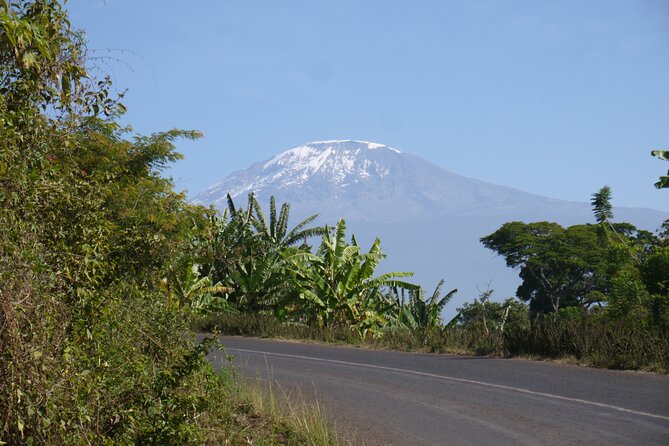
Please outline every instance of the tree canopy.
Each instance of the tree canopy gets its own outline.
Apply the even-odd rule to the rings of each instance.
[[[610,278],[632,261],[630,257],[619,245],[607,243],[599,225],[577,225],[565,228],[555,223],[543,222],[531,223],[511,222],[505,224],[495,232],[481,239],[483,245],[504,257],[508,266],[519,270],[519,274],[522,282],[517,291],[518,297],[529,303],[531,311],[535,313],[557,312],[560,308],[573,306],[587,309],[593,305],[602,303],[611,286]],[[640,231],[631,225],[617,223],[612,225],[625,242],[642,250],[648,238],[653,236],[645,231]]]

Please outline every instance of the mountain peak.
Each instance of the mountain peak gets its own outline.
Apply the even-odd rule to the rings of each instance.
[[[369,150],[375,150],[390,151],[399,154],[399,150],[387,146],[383,144],[365,141],[349,140],[327,140],[310,142],[290,149],[276,156],[264,164],[263,168],[266,169],[276,165],[283,166],[288,166],[293,165],[297,169],[301,168],[315,172],[319,170],[327,163],[328,159],[339,158],[340,162],[332,162],[330,167],[337,168],[346,167],[342,164],[349,164]]]
[[[196,203],[210,204],[225,204],[225,195],[229,193],[234,198],[253,191],[259,196],[263,196],[265,192],[289,191],[301,188],[308,188],[313,191],[317,191],[326,196],[336,196],[364,183],[382,181],[391,175],[404,156],[399,150],[374,142],[351,140],[328,140],[311,142],[289,149],[270,159],[253,165],[247,170],[234,173],[227,178],[199,194],[195,199]]]
[[[325,140],[323,141],[315,141],[304,144],[302,147],[306,146],[313,147],[332,147],[345,150],[353,148],[356,149],[366,149],[370,150],[381,149],[387,149],[400,154],[402,152],[383,144],[373,142],[356,140]]]

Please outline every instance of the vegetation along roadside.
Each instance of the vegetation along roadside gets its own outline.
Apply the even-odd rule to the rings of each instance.
[[[669,221],[654,234],[627,223],[612,223],[611,190],[607,186],[591,196],[595,223],[576,225],[566,228],[552,222],[509,222],[480,241],[506,260],[508,266],[517,270],[522,281],[515,298],[493,302],[491,289],[458,310],[457,316],[445,324],[441,319],[442,310],[457,290],[442,294],[443,281],[427,296],[422,288],[405,280],[412,273],[398,272],[375,276],[373,272],[383,257],[378,238],[367,253],[362,252],[354,236],[347,242],[345,222],[341,219],[335,228],[311,228],[310,234],[321,234],[321,244],[314,250],[305,240],[282,244],[272,231],[286,232],[288,205],[284,205],[279,218],[272,198],[269,221],[252,193],[244,210],[239,210],[229,196],[228,211],[221,217],[213,215],[219,232],[210,236],[208,251],[213,259],[226,259],[225,263],[200,265],[202,273],[234,288],[223,295],[228,309],[204,316],[194,327],[199,330],[243,335],[305,339],[408,350],[559,359],[599,367],[667,372],[669,368],[669,283]],[[313,216],[293,229],[292,234],[313,220]]]
[[[83,34],[72,27],[60,2],[53,0],[0,2],[0,263],[0,444],[337,444],[318,412],[311,410],[290,410],[240,385],[231,373],[216,373],[204,358],[213,343],[197,343],[189,325],[204,312],[225,309],[224,302],[211,296],[231,290],[196,276],[192,267],[203,255],[201,240],[211,231],[208,210],[190,205],[160,170],[181,157],[174,147],[177,139],[200,137],[197,131],[172,130],[147,136],[133,134],[118,122],[125,110],[108,77],[94,77]]]

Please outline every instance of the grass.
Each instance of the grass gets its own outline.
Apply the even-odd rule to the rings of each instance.
[[[280,420],[308,444],[319,445],[334,445],[340,443],[339,437],[329,424],[318,402],[309,403],[298,394],[287,393],[281,388],[276,386],[273,380],[265,380],[256,379],[252,380],[246,380],[240,393],[262,412],[274,419]]]
[[[298,397],[278,392],[271,382],[256,380],[243,380],[229,368],[222,368],[217,375],[220,392],[211,398],[214,404],[205,415],[206,419],[199,424],[208,431],[204,444],[219,445],[292,445],[331,446],[342,444],[337,434],[327,422],[325,417],[317,403],[311,404]]]
[[[211,317],[200,321],[197,328],[203,331],[216,331],[223,334],[313,341],[393,350],[506,357],[532,358],[542,360],[567,360],[573,363],[601,368],[648,371],[662,373],[669,373],[669,333],[660,329],[650,329],[622,322],[614,323],[597,317],[585,317],[567,320],[546,318],[523,327],[508,326],[504,333],[497,331],[486,333],[479,327],[428,328],[413,330],[402,328],[386,329],[381,336],[362,339],[346,326],[335,326],[322,329],[301,324],[283,323],[272,317],[253,314],[236,314]]]

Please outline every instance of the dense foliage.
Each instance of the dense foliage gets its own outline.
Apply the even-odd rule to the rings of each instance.
[[[96,81],[86,70],[86,48],[82,35],[71,27],[65,10],[56,0],[0,2],[0,236],[0,444],[200,444],[204,442],[248,444],[255,430],[233,416],[239,399],[228,380],[215,374],[204,358],[210,343],[197,343],[189,325],[196,315],[229,308],[223,294],[230,290],[193,268],[206,254],[200,242],[210,230],[206,210],[189,205],[160,172],[165,165],[181,158],[174,145],[179,138],[198,138],[199,132],[174,130],[147,136],[132,136],[117,123],[125,108],[112,93],[110,80]],[[232,436],[231,427],[247,433]],[[309,440],[291,439],[299,444]]]
[[[457,292],[457,289],[453,289],[441,297],[441,289],[445,282],[442,278],[438,284],[430,297],[426,299],[424,296],[424,290],[420,287],[405,288],[399,289],[396,287],[391,288],[391,297],[394,301],[394,312],[391,322],[391,326],[405,327],[414,330],[422,328],[435,327],[440,327],[443,323],[441,316],[444,308],[447,304]],[[452,324],[455,320],[448,323]]]
[[[170,181],[160,176],[162,166],[179,158],[172,143],[179,137],[197,138],[197,132],[173,131],[129,139],[113,118],[124,110],[116,99],[109,99],[109,81],[92,82],[85,68],[85,49],[81,36],[71,28],[65,12],[56,1],[0,3],[0,67],[2,71],[0,107],[0,250],[1,305],[0,342],[0,437],[14,444],[25,443],[184,442],[195,441],[200,435],[194,420],[208,405],[203,389],[216,382],[204,367],[205,344],[196,347],[188,333],[189,302],[173,301],[159,288],[167,271],[183,269],[193,254],[188,237],[199,212],[185,203],[183,195],[174,192]]]
[[[274,197],[270,199],[269,222],[254,194],[250,194],[246,208],[238,208],[228,196],[228,208],[222,216],[212,211],[210,215],[210,231],[200,242],[203,247],[200,271],[219,283],[231,288],[227,298],[241,311],[272,315],[280,320],[294,323],[313,324],[323,327],[331,325],[344,325],[363,336],[378,333],[382,327],[391,323],[397,303],[386,295],[390,288],[418,290],[418,286],[399,280],[412,274],[403,272],[389,273],[374,277],[374,273],[383,256],[378,238],[367,253],[362,253],[354,235],[348,243],[346,236],[346,223],[341,219],[335,227],[308,227],[317,216],[310,216],[288,231],[289,205],[284,203],[277,215]],[[321,243],[315,251],[308,243],[309,238],[321,236]]]

